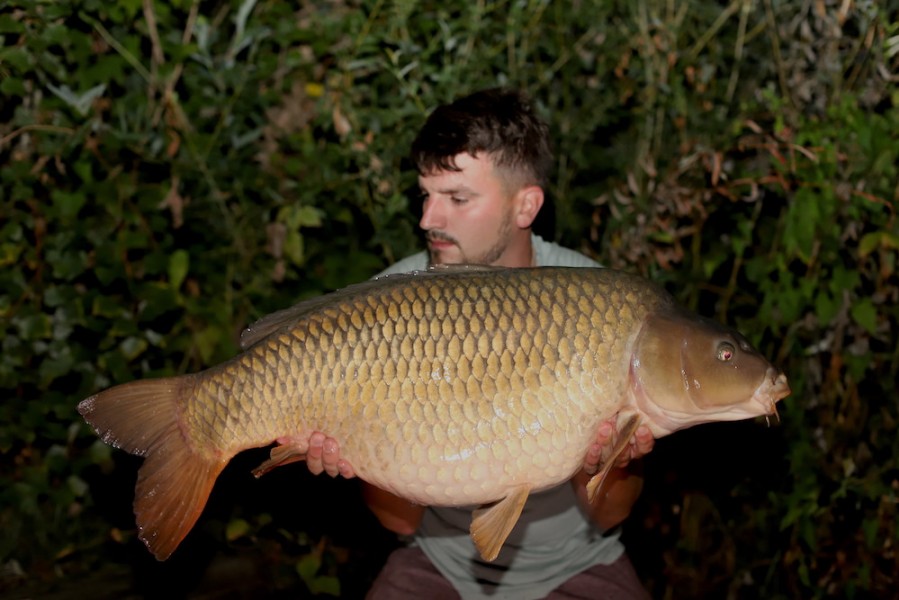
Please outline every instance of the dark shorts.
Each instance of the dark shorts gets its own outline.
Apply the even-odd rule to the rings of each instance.
[[[407,598],[435,600],[459,600],[460,596],[450,582],[443,577],[419,548],[402,548],[393,552],[367,595],[367,600],[390,600]],[[553,600],[573,599],[634,600],[648,600],[650,596],[639,580],[633,567],[626,555],[622,555],[618,560],[608,565],[596,565],[572,577],[550,593],[546,598]]]

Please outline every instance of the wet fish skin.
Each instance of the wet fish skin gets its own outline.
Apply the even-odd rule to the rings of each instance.
[[[196,521],[220,471],[238,451],[278,443],[261,471],[301,458],[312,431],[322,431],[338,440],[343,455],[365,481],[424,505],[498,504],[492,510],[476,513],[471,535],[486,559],[492,560],[515,521],[529,493],[567,481],[579,468],[600,422],[617,414],[621,423],[646,423],[657,437],[699,422],[745,418],[773,412],[776,401],[790,392],[783,376],[733,332],[680,310],[666,292],[642,278],[609,269],[451,269],[382,278],[353,286],[265,318],[247,332],[245,353],[200,373],[167,379],[138,381],[108,389],[79,403],[79,411],[107,443],[147,458],[139,472],[134,506],[141,537],[159,560],[168,557]],[[733,350],[722,370],[719,357],[722,343]],[[715,387],[727,388],[725,402],[716,404]],[[595,495],[603,474],[590,483]],[[700,361],[694,353],[714,354]]]

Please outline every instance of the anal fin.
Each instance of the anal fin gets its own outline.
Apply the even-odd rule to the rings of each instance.
[[[618,458],[627,448],[631,438],[635,433],[641,422],[640,418],[638,414],[633,414],[628,418],[623,427],[618,432],[616,440],[609,457],[604,463],[602,469],[593,476],[588,482],[586,487],[587,491],[587,496],[590,503],[594,502],[606,478],[611,470],[614,466]]]
[[[476,509],[473,513],[473,517],[470,529],[471,537],[482,558],[489,562],[494,560],[500,552],[503,544],[518,520],[530,492],[530,486],[522,485],[512,489],[506,497],[489,507]]]
[[[252,471],[254,477],[258,478],[277,467],[305,460],[308,445],[292,444],[279,444],[271,449],[269,459],[265,461]]]

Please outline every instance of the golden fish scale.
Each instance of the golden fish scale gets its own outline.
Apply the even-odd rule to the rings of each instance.
[[[578,467],[600,421],[614,414],[625,390],[630,344],[647,310],[666,299],[643,280],[599,268],[578,276],[557,270],[551,274],[521,269],[494,273],[473,272],[413,278],[403,285],[386,285],[369,292],[350,296],[307,315],[292,327],[269,336],[235,359],[207,372],[184,414],[200,445],[207,441],[224,454],[268,444],[279,436],[297,435],[302,440],[318,429],[339,440],[342,452],[361,477],[379,486],[426,504],[479,503],[500,497],[512,486],[527,482],[537,490],[566,480]]]

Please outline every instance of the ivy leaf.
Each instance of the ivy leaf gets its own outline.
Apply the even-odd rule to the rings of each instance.
[[[72,475],[67,478],[67,483],[70,489],[77,498],[82,498],[86,496],[89,490],[88,484],[81,478],[74,475]]]
[[[76,217],[85,204],[86,198],[84,194],[79,192],[68,192],[61,190],[54,190],[51,194],[54,206],[58,211],[59,217],[65,221],[71,221]]]
[[[24,84],[21,79],[14,77],[4,77],[0,82],[0,92],[7,96],[16,97],[20,97],[26,95],[26,89]]]
[[[133,361],[147,349],[148,343],[145,339],[134,336],[129,336],[122,340],[119,347],[124,357],[129,361]]]
[[[858,250],[860,256],[865,257],[880,246],[884,236],[883,232],[878,231],[866,234],[861,239],[859,243]]]
[[[244,519],[237,518],[228,522],[225,534],[228,541],[232,542],[245,536],[250,532],[250,524]]]
[[[189,253],[183,249],[179,249],[172,253],[169,259],[168,272],[171,287],[175,290],[180,288],[189,270],[189,264],[190,260]]]
[[[2,14],[0,17],[0,33],[24,33],[25,29],[24,25],[21,22],[6,14]]]
[[[899,249],[899,236],[894,235],[887,231],[876,231],[864,235],[859,242],[858,248],[859,256],[863,257],[867,256],[879,248],[890,249],[894,250]]]
[[[45,314],[31,314],[17,320],[20,337],[25,340],[32,340],[43,339],[51,337],[52,332],[51,321],[49,316]]]
[[[877,310],[870,298],[860,298],[850,309],[850,313],[853,319],[860,325],[866,329],[869,333],[874,334],[877,327]]]
[[[340,595],[340,582],[338,578],[333,576],[321,576],[315,578],[309,586],[310,590],[313,594],[325,594],[337,597]]]
[[[321,565],[321,557],[316,553],[311,553],[302,557],[296,564],[296,571],[303,581],[308,585],[310,585],[319,569]]]

